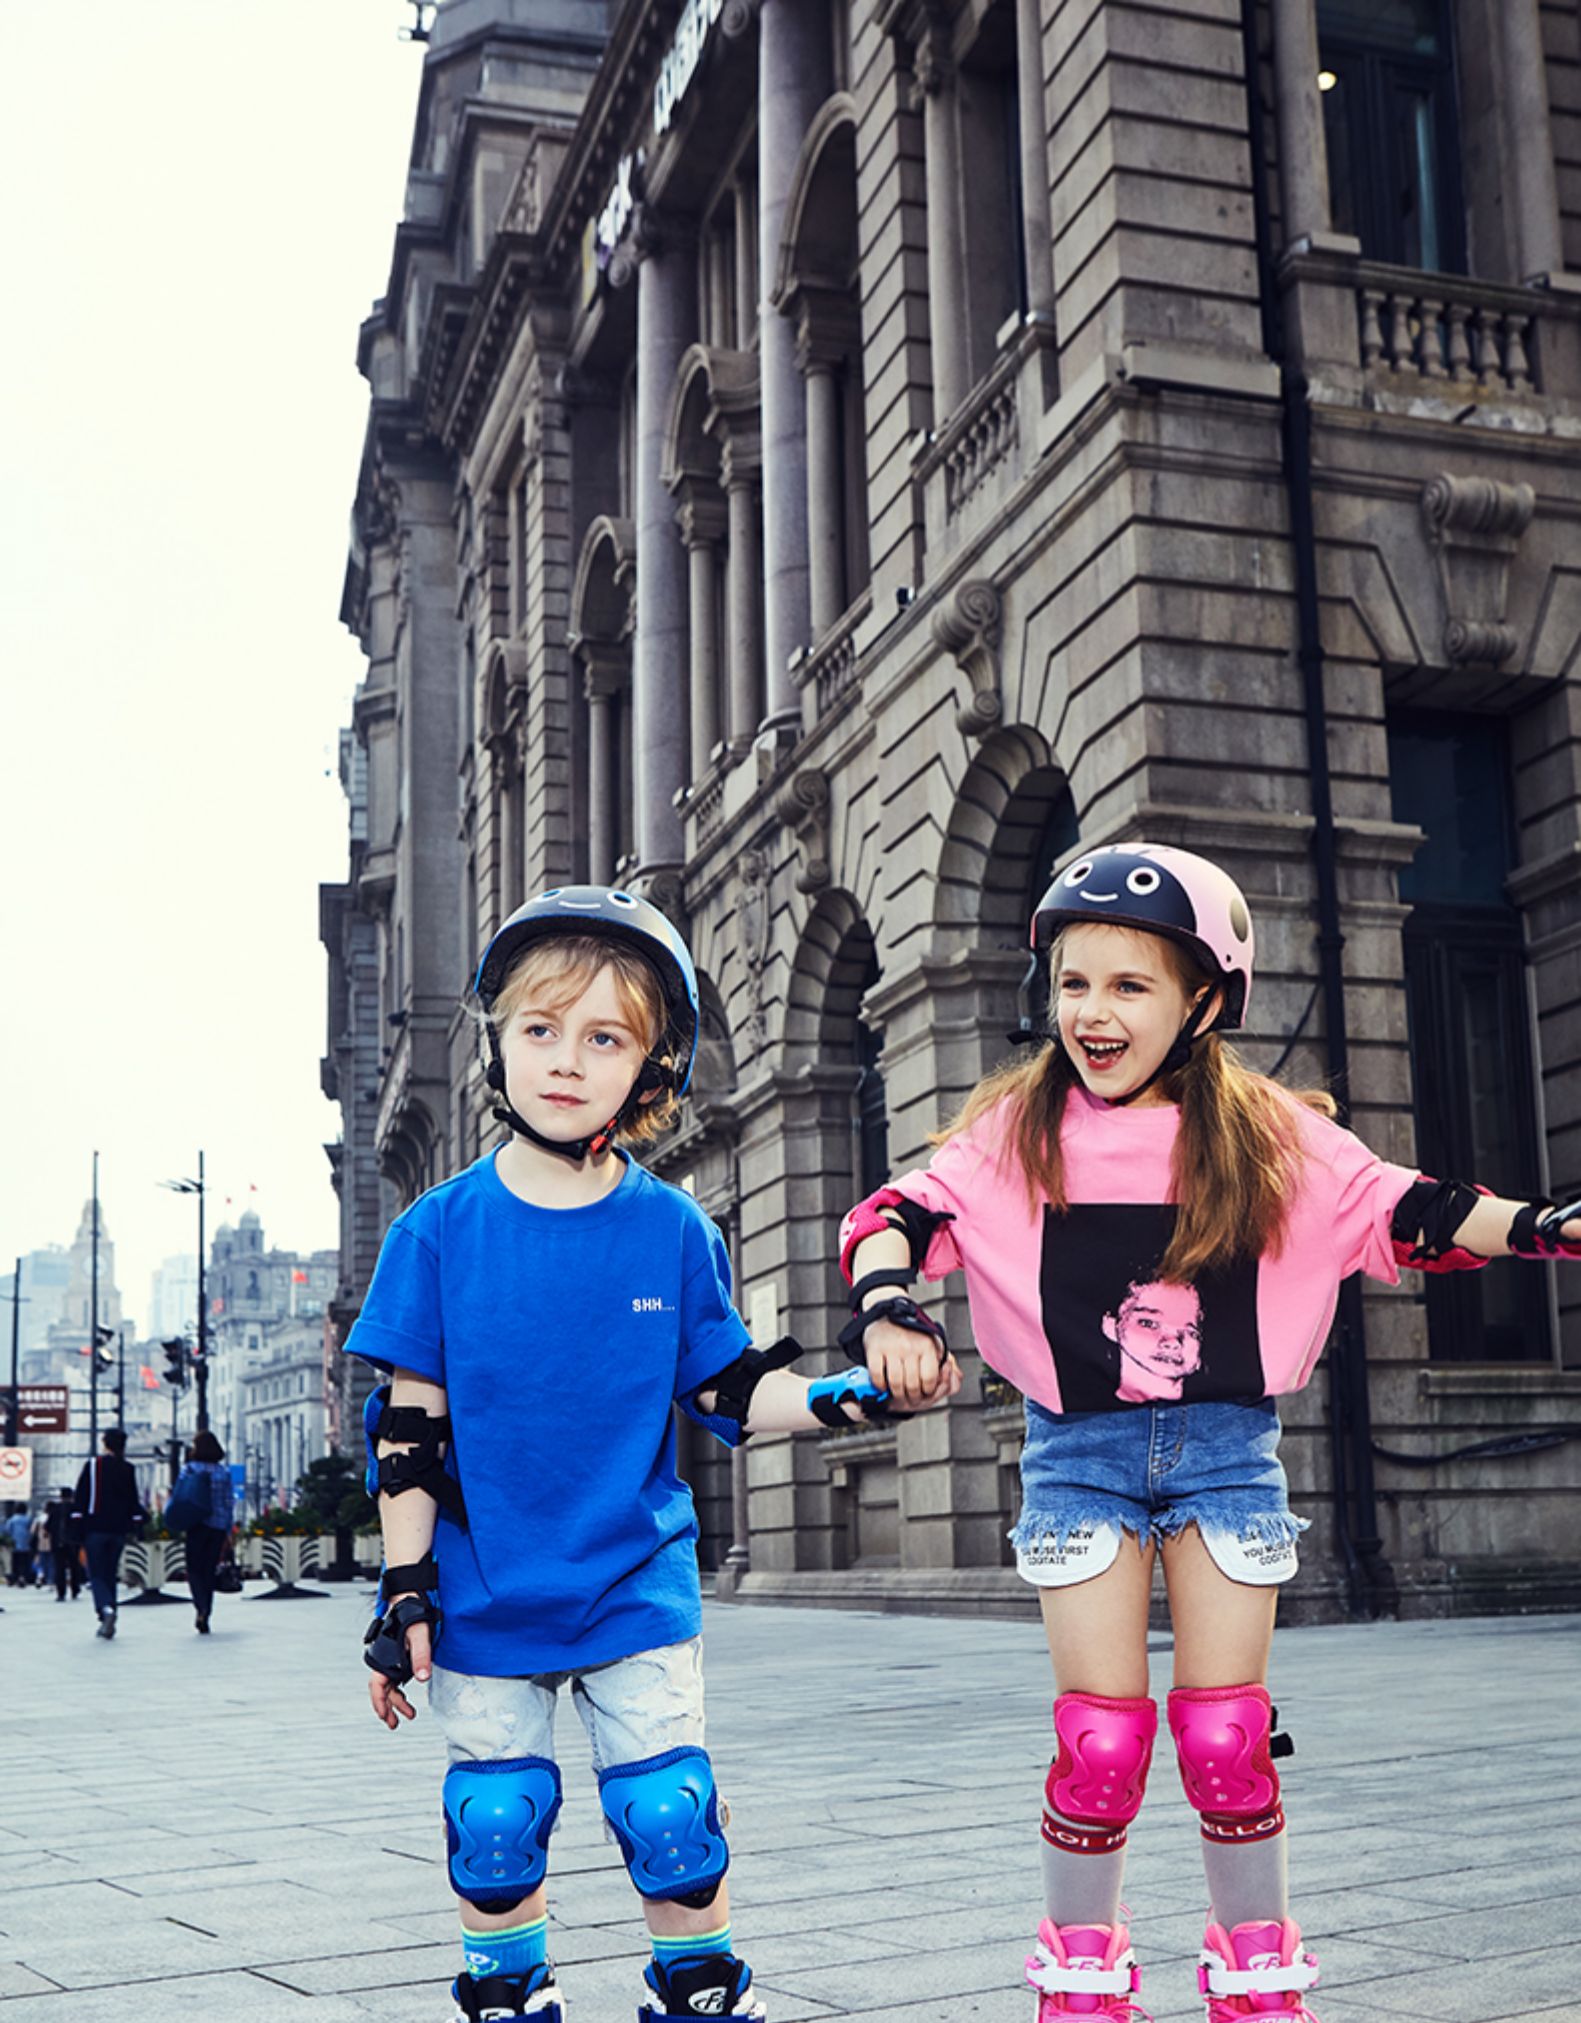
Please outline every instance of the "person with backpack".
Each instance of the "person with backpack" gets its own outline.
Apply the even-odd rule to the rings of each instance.
[[[165,1520],[170,1529],[183,1535],[187,1577],[195,1612],[195,1628],[199,1634],[209,1635],[219,1565],[234,1523],[234,1484],[225,1460],[225,1450],[211,1429],[199,1430],[187,1451],[187,1461],[166,1505]]]

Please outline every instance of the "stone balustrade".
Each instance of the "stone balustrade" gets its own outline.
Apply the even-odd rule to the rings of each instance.
[[[1365,266],[1357,293],[1362,368],[1476,388],[1485,393],[1540,394],[1547,391],[1541,371],[1542,353],[1535,333],[1548,307],[1538,290],[1486,286],[1456,277]]]
[[[818,722],[830,714],[857,682],[858,655],[857,635],[871,608],[871,598],[865,592],[820,640],[812,651],[798,657],[792,667],[792,678],[802,695],[804,731],[810,734]]]

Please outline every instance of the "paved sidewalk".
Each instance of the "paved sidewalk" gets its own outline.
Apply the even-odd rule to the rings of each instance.
[[[457,1950],[436,1822],[442,1751],[427,1713],[397,1739],[367,1713],[357,1648],[367,1589],[309,1603],[221,1598],[214,1637],[197,1639],[186,1607],[130,1608],[113,1645],[94,1640],[88,1606],[8,1591],[0,1621],[0,2023],[255,2023],[448,2023]],[[710,1743],[733,1805],[734,1925],[775,2023],[854,2015],[869,2023],[1032,2023],[1018,1970],[1039,1911],[1036,1821],[1049,1737],[1047,1661],[1035,1627],[824,1612],[709,1607]],[[1324,1964],[1316,2011],[1325,2023],[1491,2023],[1508,2017],[1581,2018],[1581,1617],[1285,1630],[1276,1639],[1273,1690],[1300,1752],[1285,1768],[1296,1911]],[[602,1836],[579,1723],[562,1720],[568,1802],[555,1843],[553,1947],[576,2023],[630,2023],[645,1949],[630,1887]],[[1194,1826],[1166,1752],[1136,1831],[1127,1888],[1152,2011],[1163,2023],[1198,2015],[1193,1968],[1204,1905]],[[1167,1687],[1167,1649],[1159,1646],[1154,1690]]]

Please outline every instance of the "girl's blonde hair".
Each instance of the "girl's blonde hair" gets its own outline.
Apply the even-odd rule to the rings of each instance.
[[[1189,1062],[1154,1085],[1180,1108],[1180,1126],[1172,1153],[1169,1198],[1179,1210],[1173,1235],[1156,1272],[1162,1280],[1186,1284],[1206,1269],[1281,1251],[1303,1152],[1294,1105],[1300,1103],[1333,1118],[1338,1107],[1324,1090],[1290,1091],[1246,1067],[1231,1044],[1217,1033],[1196,1042]],[[1001,1170],[1019,1164],[1033,1209],[1045,1201],[1059,1214],[1067,1208],[1060,1132],[1067,1098],[1081,1078],[1058,1040],[1050,1038],[1030,1057],[1015,1057],[982,1080],[934,1142],[939,1144],[964,1131],[999,1104],[1007,1104],[1007,1132],[999,1153]],[[1163,936],[1152,936],[1188,1001],[1220,981],[1202,968],[1185,948]],[[1056,991],[1064,935],[1055,939],[1049,958],[1051,984]]]
[[[485,1019],[499,1034],[528,1003],[559,1016],[583,994],[601,972],[608,971],[613,979],[622,1020],[631,1027],[647,1060],[672,1071],[676,1065],[666,1043],[669,1036],[669,1010],[657,970],[643,957],[618,939],[592,934],[555,934],[529,944],[509,971]],[[620,1141],[639,1145],[654,1140],[673,1124],[679,1114],[680,1098],[669,1084],[625,1121],[617,1135]]]

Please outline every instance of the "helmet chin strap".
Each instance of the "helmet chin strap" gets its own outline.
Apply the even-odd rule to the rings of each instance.
[[[486,1072],[487,1083],[501,1098],[491,1111],[495,1119],[540,1148],[563,1158],[573,1165],[580,1166],[590,1157],[598,1160],[610,1147],[618,1131],[635,1111],[642,1088],[642,1076],[638,1078],[621,1109],[598,1131],[586,1137],[569,1141],[556,1140],[540,1132],[523,1118],[510,1103],[505,1087],[504,1067],[496,1036],[490,1026],[489,1033],[490,1060]]]
[[[1211,1000],[1212,992],[1205,992],[1192,1009],[1164,1058],[1149,1076],[1134,1089],[1119,1097],[1105,1099],[1111,1108],[1124,1107],[1132,1103],[1164,1076],[1177,1071],[1190,1061],[1196,1041],[1206,1035],[1198,1028],[1205,1007]]]

